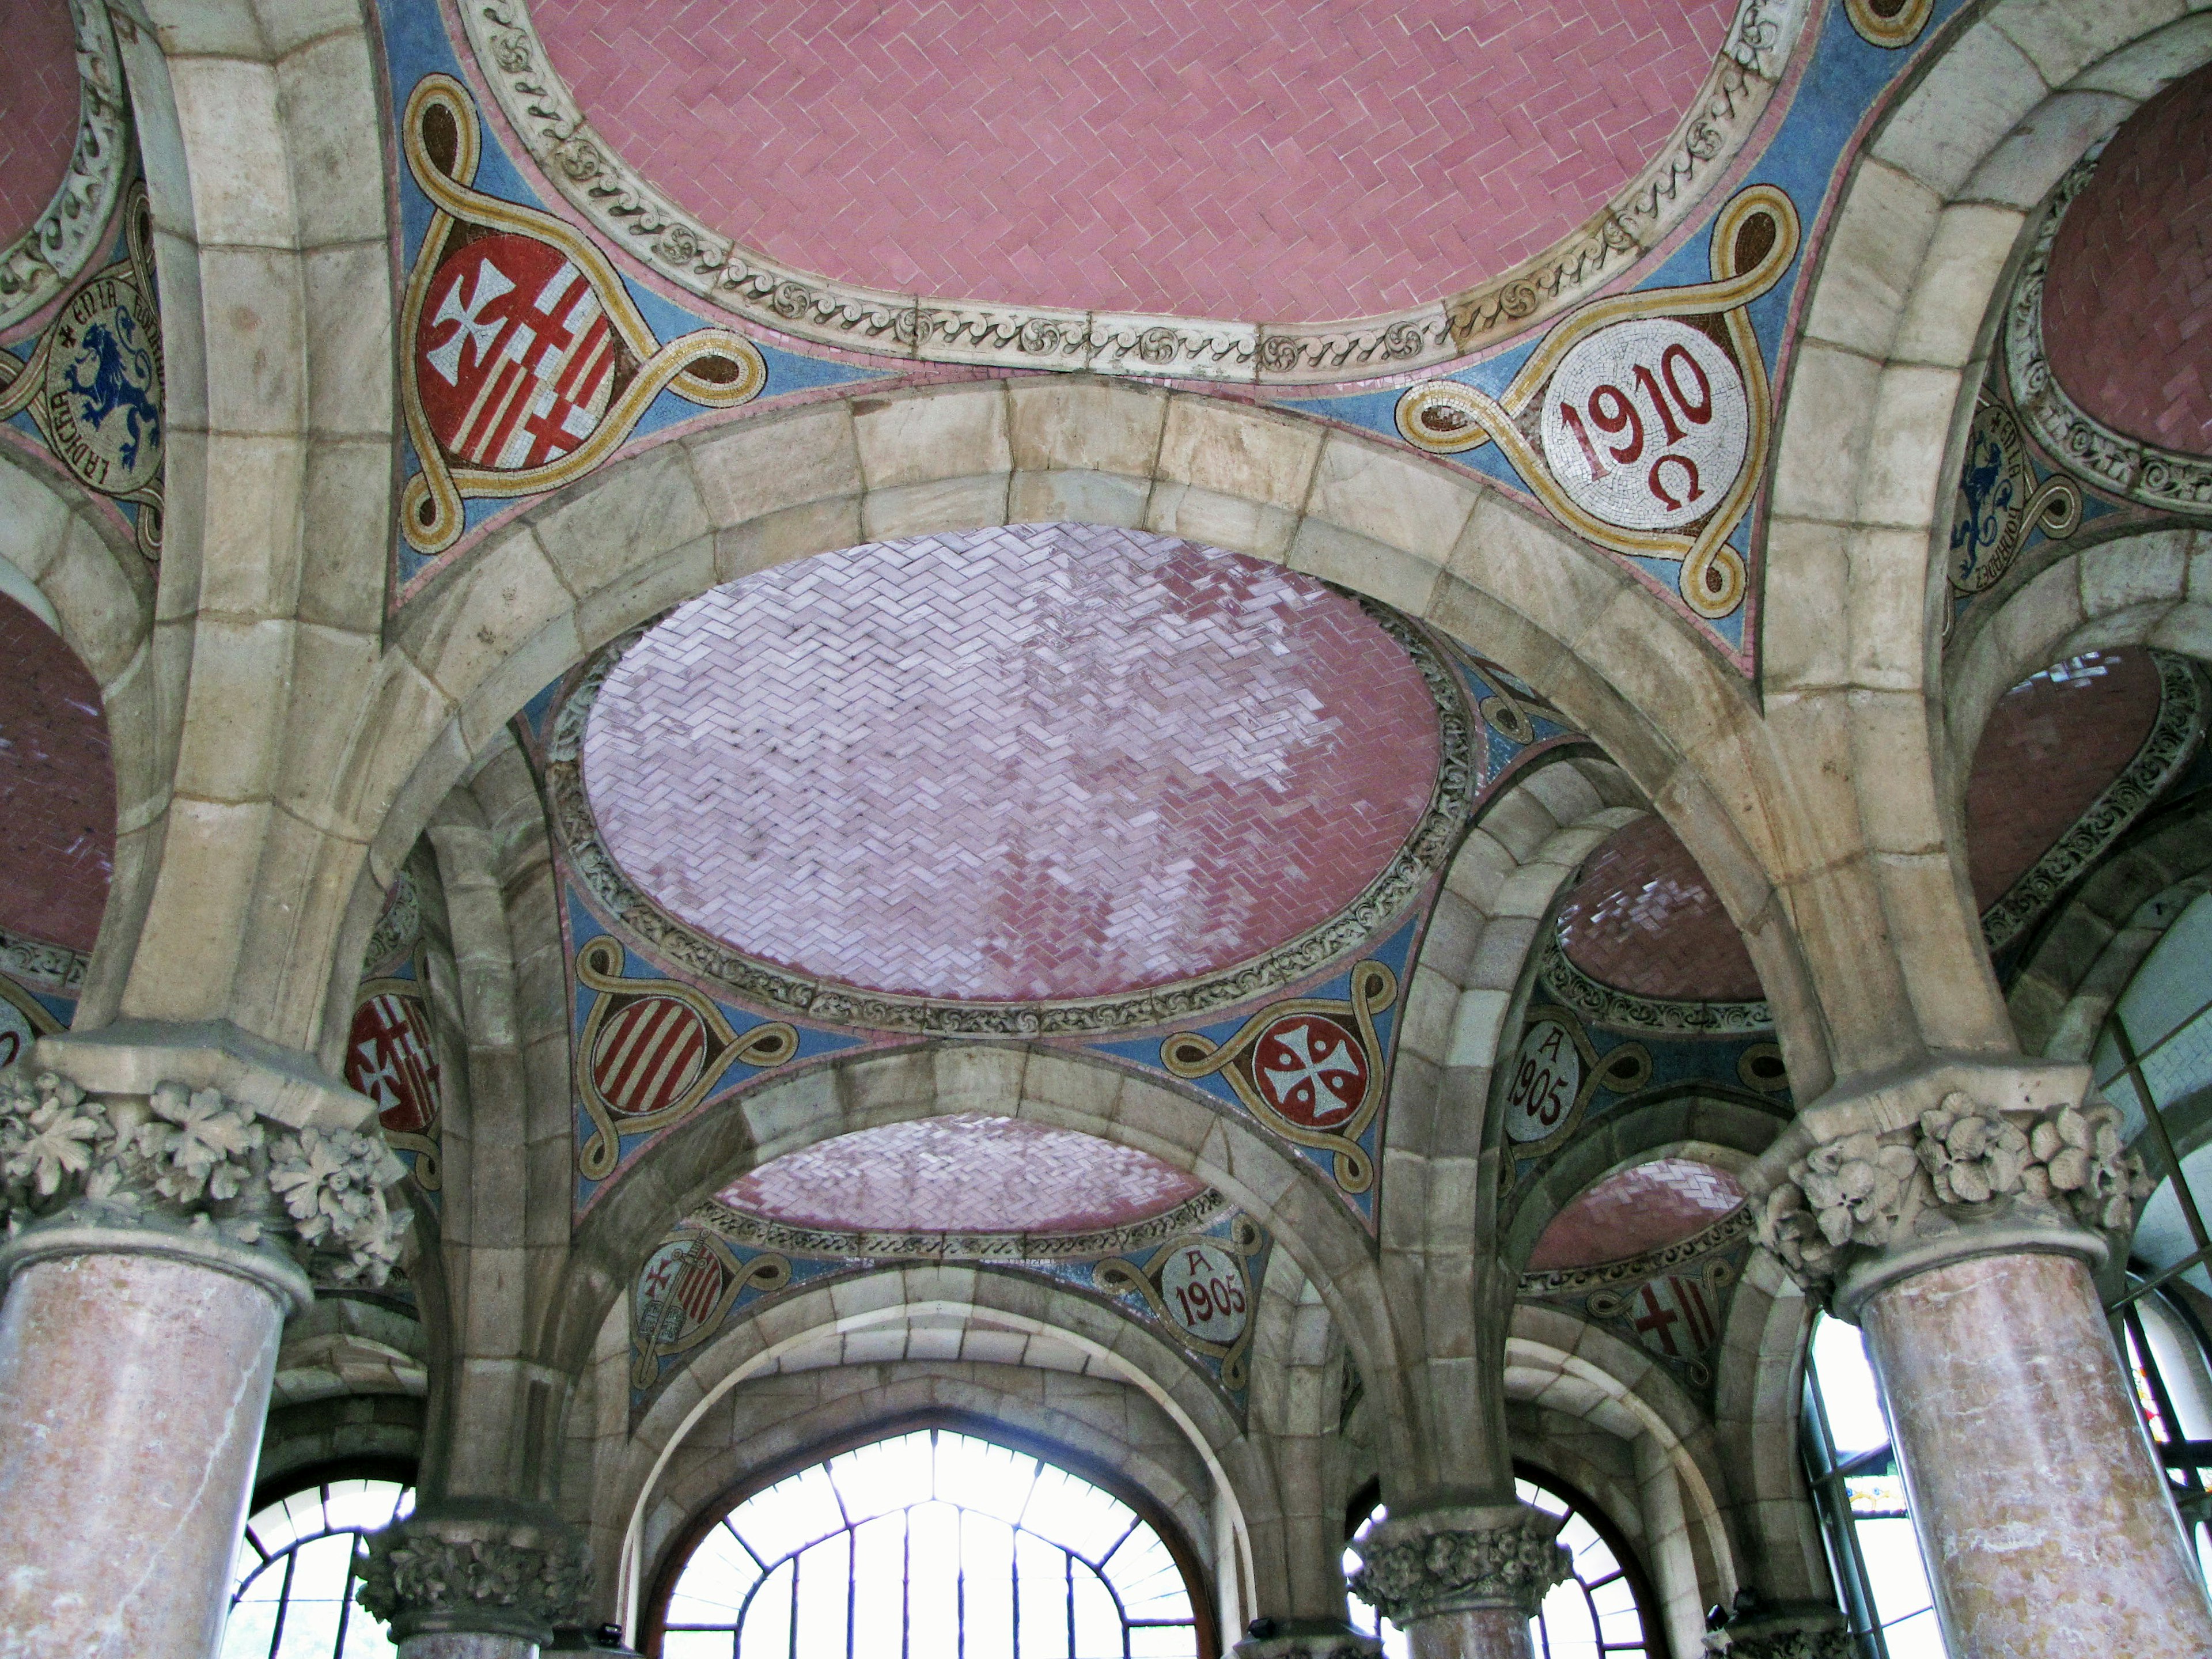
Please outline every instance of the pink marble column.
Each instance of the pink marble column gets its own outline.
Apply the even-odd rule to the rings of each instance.
[[[491,1632],[447,1632],[425,1633],[409,1638],[398,1644],[398,1659],[539,1659],[539,1644],[526,1638]]]
[[[2212,1655],[2212,1608],[2149,1449],[2087,1269],[2075,1255],[2026,1252],[1965,1257],[1895,1280],[1870,1295],[1858,1312],[1892,1417],[1895,1443],[1953,1659],[2203,1659]]]
[[[230,1572],[255,1470],[283,1317],[309,1294],[306,1278],[288,1263],[235,1245],[179,1235],[102,1232],[87,1228],[20,1240],[6,1252],[13,1273],[0,1312],[0,1659],[205,1659],[216,1650],[227,1611]]]
[[[1529,1615],[1520,1608],[1490,1607],[1436,1614],[1413,1622],[1407,1631],[1413,1659],[1532,1659],[1533,1649],[1528,1631]]]

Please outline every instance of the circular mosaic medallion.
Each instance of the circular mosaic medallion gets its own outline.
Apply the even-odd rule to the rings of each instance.
[[[65,305],[53,324],[46,368],[42,425],[56,453],[86,484],[109,495],[125,495],[150,483],[160,470],[163,450],[163,380],[159,325],[152,306],[129,276],[111,270],[86,283]]]
[[[1505,1104],[1507,1136],[1516,1143],[1531,1144],[1552,1139],[1567,1127],[1582,1091],[1583,1067],[1581,1054],[1566,1027],[1554,1020],[1540,1019],[1532,1023],[1521,1042]]]
[[[1368,1063],[1355,1034],[1344,1024],[1323,1015],[1302,1013],[1286,1016],[1273,1023],[1257,1039],[1252,1059],[1254,1084],[1263,1101],[1287,1119],[1305,1127],[1331,1128],[1354,1115],[1364,1100],[1370,1083]]]
[[[1567,353],[1544,395],[1540,431],[1547,463],[1558,483],[1586,511],[1607,523],[1630,530],[1676,530],[1707,516],[1724,500],[1746,460],[1750,421],[1746,390],[1732,360],[1710,336],[1673,318],[1626,320],[1597,331]]]
[[[1249,1299],[1241,1264],[1231,1251],[1206,1241],[1188,1241],[1176,1247],[1160,1273],[1160,1291],[1170,1320],[1188,1334],[1206,1342],[1228,1346],[1242,1336],[1249,1319]]]

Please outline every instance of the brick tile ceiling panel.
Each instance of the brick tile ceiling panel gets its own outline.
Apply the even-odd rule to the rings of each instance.
[[[869,989],[958,1000],[1026,1001],[1102,995],[1186,978],[1253,957],[1334,915],[1362,891],[1419,823],[1435,781],[1439,738],[1434,707],[1412,661],[1352,601],[1283,568],[1160,536],[1085,526],[1029,526],[862,546],[758,573],[690,601],[645,637],[608,676],[585,734],[584,779],[606,843],[632,881],[678,917],[757,958]]]
[[[1562,945],[1575,965],[1602,982],[1637,994],[1668,1000],[1730,1001],[1756,1000],[1765,994],[1741,936],[1688,850],[1661,819],[1650,816],[1617,830],[1593,853],[1559,912]]]
[[[1261,0],[1241,5],[1116,0],[946,4],[938,0],[796,0],[777,7],[673,0],[536,0],[532,15],[594,128],[619,154],[714,228],[793,265],[872,287],[1006,302],[1288,321],[1344,318],[1419,305],[1506,270],[1580,225],[1663,146],[1715,60],[1735,0]]]
[[[112,878],[117,806],[109,736],[97,684],[65,643],[28,610],[10,598],[0,595],[0,930],[88,951],[94,942]]]
[[[1984,911],[2047,852],[2138,751],[2156,718],[2160,699],[2160,674],[2148,651],[2093,652],[2030,678],[2001,698],[1984,730],[1968,783],[1966,812],[1970,872],[1977,907]]]
[[[1165,1211],[1199,1194],[1203,1182],[1148,1154],[1091,1136],[1019,1120],[963,1113],[890,1125],[831,1139],[771,1161],[719,1194],[720,1201],[741,1212],[795,1225],[854,1231],[943,1232],[1070,1232],[1126,1224]]]
[[[1736,1208],[1745,1194],[1731,1174],[1709,1164],[1681,1158],[1662,1158],[1625,1170],[1596,1184],[1570,1202],[1548,1224],[1533,1251],[1528,1267],[1538,1272],[1580,1267],[1622,1260],[1691,1237]]]
[[[2088,186],[2069,208],[2053,247],[2044,295],[2046,354],[2060,383],[2084,410],[2123,433],[2168,448],[2212,455],[2212,66],[2170,86],[2124,123],[2106,149]]]
[[[0,53],[0,245],[10,241],[29,228],[60,185],[77,135],[80,89],[73,27],[68,0],[18,0],[5,9],[5,48]]]

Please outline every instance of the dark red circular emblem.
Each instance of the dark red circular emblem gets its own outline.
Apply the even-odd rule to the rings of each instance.
[[[649,994],[629,1001],[606,1018],[598,1033],[590,1060],[593,1081],[602,1099],[617,1113],[635,1117],[663,1109],[678,1101],[698,1079],[707,1059],[708,1032],[700,1014],[677,997]]]
[[[1370,1081],[1368,1063],[1356,1035],[1344,1024],[1323,1014],[1296,1014],[1283,1017],[1270,1024],[1255,1043],[1251,1059],[1254,1084],[1263,1101],[1294,1123],[1314,1128],[1331,1128],[1355,1114],[1364,1101]]]
[[[501,233],[469,241],[439,264],[425,295],[413,347],[416,393],[434,436],[459,463],[489,470],[517,471],[544,465],[577,449],[598,427],[607,406],[621,349],[599,296],[585,273],[558,248],[525,235]]]

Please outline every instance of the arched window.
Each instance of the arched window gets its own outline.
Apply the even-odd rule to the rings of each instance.
[[[2140,1409],[2154,1450],[2166,1470],[2181,1518],[2190,1528],[2202,1571],[2212,1582],[2212,1376],[2200,1329],[2184,1308],[2154,1291],[2135,1297],[2123,1307],[2120,1322]]]
[[[1926,1572],[1874,1376],[1857,1328],[1823,1316],[1814,1324],[1804,1385],[1802,1442],[1814,1496],[1824,1524],[1832,1564],[1855,1634],[1871,1659],[1947,1659]]]
[[[257,1510],[248,1520],[234,1564],[234,1586],[221,1659],[386,1659],[397,1652],[382,1624],[356,1604],[353,1560],[360,1537],[413,1511],[413,1489],[391,1479],[342,1479],[310,1485]]]
[[[1547,1480],[1523,1476],[1515,1482],[1521,1500],[1564,1519],[1556,1537],[1573,1556],[1573,1576],[1550,1591],[1530,1625],[1529,1636],[1535,1659],[1599,1659],[1600,1655],[1642,1659],[1652,1651],[1648,1601],[1625,1543],[1594,1508]],[[1408,1659],[1411,1650],[1407,1633],[1355,1597],[1351,1607],[1351,1621],[1360,1632],[1381,1638],[1385,1659]],[[1361,1526],[1359,1535],[1388,1516],[1387,1508],[1377,1504]],[[1344,1560],[1347,1575],[1358,1570],[1358,1557],[1348,1547]]]
[[[669,1595],[660,1653],[668,1659],[1204,1659],[1192,1584],[1161,1533],[1118,1497],[1036,1457],[948,1430],[927,1428],[836,1455],[750,1495],[707,1530],[684,1564]]]

